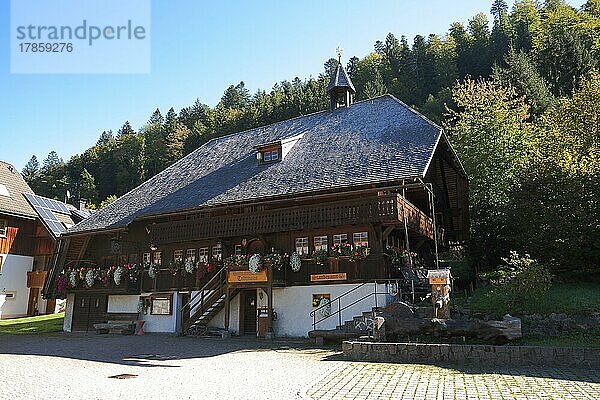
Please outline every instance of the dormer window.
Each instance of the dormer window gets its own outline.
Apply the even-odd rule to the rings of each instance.
[[[257,158],[259,162],[266,163],[276,162],[281,160],[281,144],[271,145],[267,147],[260,148],[258,149]]]

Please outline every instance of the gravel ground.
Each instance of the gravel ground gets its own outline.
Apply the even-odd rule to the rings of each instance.
[[[320,379],[338,362],[321,362],[334,354],[331,350],[316,349],[302,341],[280,341],[268,342],[238,338],[230,340],[208,339],[152,334],[141,336],[127,336],[56,334],[54,335],[0,336],[0,399],[38,399],[49,398],[74,399],[298,399],[305,386]],[[119,374],[134,374],[138,376],[130,379],[108,378]]]
[[[341,361],[337,350],[315,348],[306,341],[277,340],[270,342],[240,338],[225,340],[151,334],[139,337],[86,334],[54,334],[18,336],[0,335],[0,399],[191,399],[435,399],[600,399],[600,370],[566,369],[555,366],[528,368],[485,368],[473,366],[440,367],[436,366],[349,362]],[[121,374],[137,375],[130,379],[114,379],[109,377]]]

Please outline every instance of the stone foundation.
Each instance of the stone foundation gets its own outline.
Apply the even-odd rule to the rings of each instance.
[[[464,363],[506,365],[541,365],[584,368],[593,367],[600,367],[600,349],[580,348],[561,348],[530,346],[461,345],[447,344],[393,343],[384,343],[345,341],[342,345],[344,359],[355,361],[365,361],[403,363],[446,364]]]

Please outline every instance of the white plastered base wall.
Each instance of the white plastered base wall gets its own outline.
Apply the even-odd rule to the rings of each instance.
[[[329,294],[331,300],[361,285],[357,284],[332,284],[330,285],[318,285],[296,286],[281,288],[273,288],[273,308],[278,317],[273,323],[274,336],[285,337],[307,337],[309,331],[313,330],[313,318],[309,314],[317,308],[312,305],[313,294]],[[374,292],[375,284],[369,283],[357,289],[342,299],[341,308],[367,295],[365,299],[342,311],[342,323],[347,320],[351,320],[355,316],[360,316],[363,312],[370,311],[376,305]],[[239,334],[240,295],[237,295],[232,301],[230,307],[230,320],[229,331],[233,334]],[[331,316],[316,325],[316,329],[330,330],[336,328],[339,323],[338,315],[332,315],[339,309],[336,301],[331,306]],[[386,303],[386,292],[387,288],[385,284],[377,284],[377,291],[377,305],[383,307]],[[213,327],[224,328],[224,310],[221,310],[211,321],[208,325]],[[257,289],[257,308],[267,308],[268,298],[262,289]],[[320,314],[316,320],[323,318]]]
[[[1,254],[3,262],[0,274],[0,319],[13,318],[26,316],[27,312],[29,297],[29,289],[27,286],[27,272],[31,271],[33,266],[33,257],[23,256],[8,254]]]

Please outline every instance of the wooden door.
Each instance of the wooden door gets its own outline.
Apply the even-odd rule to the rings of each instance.
[[[240,297],[241,304],[240,335],[256,335],[257,329],[257,310],[256,303],[257,299],[256,294],[256,290],[245,290],[240,292],[241,298]]]
[[[27,314],[29,316],[34,316],[38,314],[38,305],[40,288],[30,288],[29,291],[29,296]]]
[[[56,300],[52,299],[48,299],[46,303],[46,308],[45,313],[48,314],[53,314],[55,310],[56,306]]]
[[[107,294],[76,294],[73,312],[72,331],[93,331],[94,329],[93,324],[106,322],[107,302]]]

